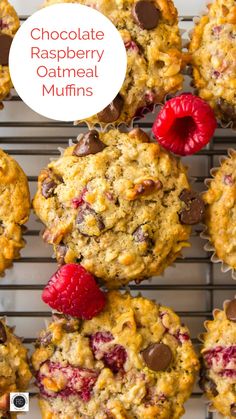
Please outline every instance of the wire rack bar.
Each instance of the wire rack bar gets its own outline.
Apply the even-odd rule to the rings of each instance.
[[[12,317],[33,317],[37,318],[38,317],[51,317],[51,312],[41,311],[3,311],[5,312],[0,311],[0,317],[5,317],[3,316]],[[182,317],[202,317],[211,318],[212,316],[212,312],[206,311],[176,311],[177,314]]]
[[[202,285],[198,284],[189,285],[181,284],[164,285],[154,284],[142,285],[136,284],[138,285],[129,285],[129,289],[132,291],[173,291],[173,290],[178,291],[235,291],[235,285],[229,284],[214,284],[216,285],[211,284],[207,285],[203,284]],[[43,290],[46,284],[27,284],[21,283],[23,284],[14,284],[0,285],[0,291],[13,290],[17,291]],[[127,290],[127,287],[121,287],[122,290]]]
[[[55,263],[55,261],[53,258],[49,257],[22,257],[19,259],[17,259],[13,262],[16,263]],[[210,258],[206,257],[188,257],[184,259],[178,259],[174,262],[176,263],[185,264],[191,263],[189,264],[199,263],[203,264],[208,263],[210,262]]]
[[[29,156],[59,156],[61,152],[57,149],[31,149],[33,150],[25,149],[18,149],[14,150],[2,149],[10,155],[15,155],[20,156],[24,155]],[[218,155],[216,156],[226,155],[227,153],[227,149],[221,149],[217,150],[201,150],[200,152],[196,153],[196,155],[203,156],[213,156]]]

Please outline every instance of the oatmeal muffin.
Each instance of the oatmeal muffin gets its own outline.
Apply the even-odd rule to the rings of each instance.
[[[6,268],[10,267],[13,259],[18,258],[20,249],[24,247],[24,241],[22,238],[22,225],[28,220],[30,209],[30,200],[28,184],[26,176],[21,168],[15,160],[0,149],[0,229],[0,274],[2,274]]]
[[[198,361],[191,342],[187,328],[181,325],[180,319],[172,310],[141,297],[132,298],[129,294],[122,294],[117,291],[112,291],[107,294],[107,301],[104,311],[91,320],[82,321],[61,315],[54,315],[53,321],[46,331],[41,332],[36,349],[32,357],[32,363],[35,371],[36,381],[40,391],[40,403],[43,419],[69,419],[90,418],[95,419],[121,418],[176,419],[182,416],[184,412],[183,404],[190,395],[198,367]]]
[[[18,29],[20,25],[19,19],[14,9],[7,0],[1,0],[0,3],[0,109],[2,105],[1,102],[9,93],[12,86],[9,70],[8,64],[9,52],[12,40],[14,35]]]
[[[18,392],[26,390],[31,379],[31,375],[27,358],[27,351],[19,338],[14,335],[14,329],[7,326],[4,319],[0,319],[0,418],[14,418],[17,416],[9,414],[9,392]]]
[[[223,123],[233,122],[234,127],[236,127],[236,98],[235,94],[236,82],[236,44],[235,40],[236,36],[236,7],[235,0],[216,0],[208,6],[208,14],[202,17],[195,27],[189,49],[192,62],[194,83],[200,95],[203,99],[207,100]]]
[[[120,93],[107,108],[87,120],[88,124],[93,125],[97,123],[103,126],[110,124],[116,125],[123,122],[129,124],[135,116],[140,116],[143,108],[153,108],[153,104],[161,103],[168,93],[175,92],[182,88],[183,77],[180,72],[184,60],[181,51],[181,39],[178,27],[178,16],[172,0],[144,0],[140,1],[132,0],[83,0],[73,1],[45,0],[45,6],[57,3],[78,3],[95,8],[109,18],[118,29],[124,42],[127,52],[128,64],[126,78]]]
[[[189,224],[197,223],[202,215],[204,206],[202,201],[190,191],[185,169],[179,160],[160,148],[159,144],[149,142],[149,138],[141,129],[134,129],[128,134],[114,130],[99,134],[95,129],[79,137],[77,144],[66,149],[62,157],[52,162],[39,175],[38,189],[33,204],[36,213],[46,226],[43,237],[49,243],[53,243],[58,263],[78,262],[97,277],[102,279],[110,286],[118,286],[134,279],[140,280],[160,273],[177,258],[182,248],[189,245],[187,241],[191,231]]]
[[[225,302],[223,311],[218,309],[214,311],[214,320],[205,322],[207,332],[202,336],[203,342],[203,348],[201,352],[202,358],[202,364],[200,385],[203,390],[215,409],[217,409],[224,417],[231,418],[236,418],[236,394],[235,390],[236,376],[236,299]]]
[[[236,269],[236,251],[235,247],[236,233],[236,152],[231,150],[231,156],[224,161],[219,169],[214,174],[213,180],[211,180],[208,191],[203,194],[203,199],[206,205],[205,222],[207,226],[207,232],[211,243],[215,249],[216,255],[223,262],[233,269]]]

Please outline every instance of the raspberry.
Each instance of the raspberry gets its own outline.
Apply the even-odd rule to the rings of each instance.
[[[198,151],[208,143],[213,135],[217,125],[213,110],[211,108],[204,100],[191,94],[183,94],[169,100],[164,106],[158,115],[153,126],[153,132],[158,142],[165,148],[179,155],[190,155]]]
[[[220,374],[218,375],[229,377],[236,376],[236,344],[231,346],[227,347],[218,346],[205,352],[204,355],[205,363],[208,368],[212,368],[214,372]]]
[[[93,276],[89,273],[79,264],[68,264],[61,267],[50,279],[42,294],[42,300],[52,308],[69,315],[85,319],[90,319],[98,314],[103,308],[105,304],[105,295],[99,288]]]
[[[123,370],[123,366],[126,361],[127,357],[127,353],[123,346],[116,344],[111,347],[107,350],[106,344],[114,339],[113,335],[109,332],[98,332],[91,336],[90,337],[90,345],[96,359],[100,360],[102,359],[106,367],[110,368],[114,373],[116,373]]]
[[[90,337],[90,345],[93,352],[97,360],[98,359],[102,359],[104,354],[104,352],[102,349],[104,343],[107,343],[113,340],[114,339],[113,335],[109,332],[98,332],[91,336]]]
[[[37,384],[39,388],[42,395],[53,398],[58,396],[63,397],[68,397],[72,395],[77,395],[82,398],[83,401],[88,402],[90,399],[92,390],[97,380],[99,374],[97,371],[85,368],[74,367],[69,365],[67,366],[63,366],[59,363],[51,362],[47,362],[50,373],[53,378],[62,375],[64,376],[66,383],[64,388],[58,392],[54,393],[45,389],[43,382],[44,382],[45,375],[40,373],[36,376]]]
[[[184,332],[186,333],[180,333],[182,332],[178,331],[177,332],[174,336],[178,341],[181,345],[185,342],[190,340],[190,338],[188,334],[189,333]]]
[[[82,191],[81,195],[78,197],[72,199],[72,207],[75,209],[79,208],[79,207],[85,203],[85,202],[84,198],[86,194],[88,191],[86,187],[82,190]]]
[[[109,368],[115,373],[117,373],[121,370],[123,370],[123,365],[125,364],[127,357],[127,353],[125,349],[120,345],[115,345],[111,351],[107,352],[104,356],[103,360],[105,365]]]
[[[3,30],[8,28],[8,24],[4,23],[2,19],[0,19],[0,30]]]
[[[139,48],[135,42],[131,40],[126,42],[125,41],[125,46],[126,50],[132,50],[138,52],[139,52]]]

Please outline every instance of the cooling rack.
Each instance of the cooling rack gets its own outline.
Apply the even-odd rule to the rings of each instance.
[[[198,236],[203,226],[195,226],[191,236],[192,247],[183,251],[184,258],[176,261],[175,266],[168,268],[163,277],[156,277],[149,281],[145,281],[138,285],[131,284],[130,289],[134,295],[141,291],[144,296],[173,307],[190,329],[194,345],[199,349],[198,335],[203,329],[203,322],[212,316],[213,307],[221,307],[224,300],[233,296],[236,289],[236,282],[232,280],[229,273],[221,273],[219,265],[211,263],[209,254],[203,250],[205,242]],[[9,324],[16,325],[18,335],[24,336],[26,345],[31,349],[39,330],[44,326],[45,319],[50,318],[50,313],[47,306],[40,300],[41,291],[52,273],[56,270],[57,265],[52,256],[52,249],[43,242],[40,236],[42,226],[32,213],[24,236],[27,243],[21,258],[15,262],[13,268],[7,271],[6,275],[0,282],[0,316],[7,315]],[[32,198],[36,190],[37,176],[41,168],[47,164],[50,158],[55,158],[61,154],[57,147],[67,147],[69,138],[75,139],[80,133],[86,130],[85,126],[76,127],[69,123],[54,122],[41,117],[30,110],[22,102],[14,91],[11,99],[4,102],[5,108],[0,114],[0,147],[14,157],[22,166],[28,177]],[[210,144],[194,156],[188,157],[183,159],[189,168],[189,172],[194,180],[193,187],[200,192],[205,189],[204,182],[205,178],[209,177],[210,169],[218,165],[219,157],[227,154],[228,148],[234,148],[236,144],[236,134],[229,129],[218,128]],[[200,390],[196,385],[190,400],[186,404],[186,413],[183,419],[218,419],[217,414],[209,413]],[[191,29],[193,16],[198,14],[204,2],[196,0],[191,4],[186,5],[182,0],[175,1],[181,17],[180,26],[184,29]],[[19,14],[22,22],[41,4],[40,0],[33,0],[27,6],[23,0],[11,0]],[[35,389],[32,388],[30,407],[30,412],[24,417],[32,419],[40,419],[40,415],[35,398]],[[153,114],[136,124],[148,132],[152,128]],[[186,89],[189,90],[188,83],[188,77],[186,77]]]

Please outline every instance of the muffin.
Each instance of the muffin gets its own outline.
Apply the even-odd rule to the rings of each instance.
[[[14,36],[20,25],[19,19],[14,9],[7,0],[1,0],[0,5],[0,102],[9,94],[10,90],[12,87],[9,70],[8,64],[9,54],[10,47]],[[2,106],[1,102],[0,107]]]
[[[91,320],[80,321],[76,319],[55,314],[52,322],[47,329],[40,334],[32,360],[37,385],[40,391],[40,404],[43,418],[57,419],[88,418],[104,419],[134,417],[138,419],[144,418],[173,419],[181,417],[184,412],[183,404],[190,395],[198,367],[198,361],[191,342],[187,328],[181,325],[180,319],[172,310],[141,297],[132,298],[128,293],[123,295],[117,291],[107,292],[107,299],[105,310]]]
[[[203,195],[203,199],[206,205],[205,219],[205,223],[207,227],[207,234],[210,241],[215,250],[218,260],[222,261],[231,268],[235,270],[236,268],[236,251],[235,247],[236,233],[236,152],[231,149],[231,156],[223,161],[220,168],[214,171],[214,178],[210,181],[208,190]]]
[[[235,63],[236,57],[236,5],[234,0],[215,0],[212,4],[208,5],[208,14],[202,17],[195,27],[190,44],[189,50],[191,54],[191,61],[193,68],[193,76],[194,84],[198,91],[199,95],[211,105],[219,119],[224,123],[232,122],[234,127],[236,127],[236,98],[235,94],[236,82],[236,67]]]
[[[20,392],[26,390],[29,384],[31,378],[31,374],[28,363],[27,356],[27,351],[19,338],[14,335],[14,329],[7,326],[4,319],[0,319],[0,418],[14,418],[17,416],[9,414],[9,392]]]
[[[95,8],[110,19],[119,31],[126,47],[128,63],[126,78],[119,94],[103,111],[87,119],[87,123],[91,126],[98,124],[105,126],[109,124],[117,125],[121,123],[129,124],[135,116],[141,116],[143,108],[152,109],[155,104],[162,102],[166,95],[182,89],[183,77],[180,72],[183,65],[183,56],[181,52],[181,39],[178,27],[178,16],[172,0],[157,0],[153,1],[145,0],[140,1],[130,0],[123,1],[95,0],[62,1],[57,0],[45,0],[44,6],[59,3],[78,3]]]
[[[27,178],[20,166],[14,159],[0,149],[0,219],[0,274],[3,274],[5,269],[11,266],[13,259],[19,258],[20,254],[20,249],[24,247],[24,241],[22,237],[22,226],[28,219],[30,211],[30,198]]]
[[[63,263],[79,262],[89,271],[112,287],[127,283],[132,280],[139,281],[150,276],[160,274],[176,259],[183,247],[189,246],[188,241],[191,230],[190,224],[200,221],[203,211],[203,203],[190,189],[185,168],[178,159],[172,156],[156,143],[151,143],[148,136],[141,129],[134,129],[128,134],[113,130],[102,134],[92,130],[79,137],[77,144],[67,148],[59,159],[50,163],[39,175],[38,188],[33,204],[36,213],[46,226],[43,236],[48,243],[53,244],[58,262]]]
[[[214,320],[205,322],[207,332],[202,336],[203,340],[203,347],[201,352],[202,358],[202,364],[200,385],[214,408],[218,410],[224,417],[231,418],[236,418],[236,395],[235,391],[236,373],[236,298],[231,301],[227,301],[224,305],[224,310],[216,310],[213,312],[214,316]]]

